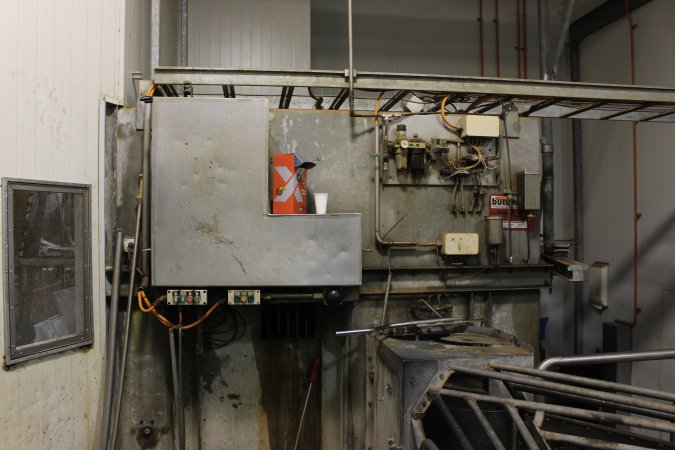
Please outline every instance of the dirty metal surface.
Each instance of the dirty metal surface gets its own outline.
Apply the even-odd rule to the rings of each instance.
[[[268,170],[268,100],[237,99],[157,98],[153,105],[152,174],[152,267],[154,284],[161,286],[346,286],[361,284],[361,220],[359,214],[346,214],[274,216],[269,215]]]

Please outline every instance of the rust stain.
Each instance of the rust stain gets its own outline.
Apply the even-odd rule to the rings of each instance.
[[[217,222],[213,223],[197,222],[196,225],[196,231],[200,233],[204,237],[210,240],[219,244],[226,245],[231,245],[233,242],[220,234]]]

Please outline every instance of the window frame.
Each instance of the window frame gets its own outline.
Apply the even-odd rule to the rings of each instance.
[[[4,334],[4,363],[6,367],[22,362],[86,346],[93,345],[93,304],[92,273],[91,185],[83,184],[12,178],[2,178],[3,207],[2,214],[2,229],[4,280],[3,286]],[[15,191],[46,192],[82,195],[82,237],[83,249],[81,262],[83,286],[82,287],[83,331],[77,334],[37,343],[25,349],[16,349],[16,319],[14,310],[17,303],[17,295],[14,279],[15,267],[13,221],[14,215],[14,195]]]

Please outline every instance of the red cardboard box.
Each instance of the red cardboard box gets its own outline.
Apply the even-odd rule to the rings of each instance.
[[[289,154],[275,154],[273,157],[273,175],[272,210],[273,214],[307,214],[307,170],[314,167],[314,163],[303,161],[301,157],[294,152]]]

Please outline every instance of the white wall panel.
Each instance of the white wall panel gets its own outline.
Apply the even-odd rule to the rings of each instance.
[[[632,132],[630,124],[590,122],[584,123],[585,256],[587,262],[602,260],[610,263],[610,308],[602,314],[587,310],[585,328],[587,351],[592,352],[600,343],[602,322],[617,320],[632,320],[633,226]],[[638,124],[638,211],[641,217],[638,223],[639,265],[638,325],[634,328],[633,345],[635,349],[661,348],[675,345],[675,310],[672,305],[675,282],[675,228],[671,225],[675,220],[675,204],[672,199],[675,185],[675,130],[672,124]],[[675,15],[675,1],[655,0],[634,12],[636,71],[637,84],[671,86],[675,85],[675,31],[669,22]],[[630,83],[630,62],[628,24],[623,18],[584,41],[582,47],[582,80],[587,81]],[[672,390],[675,377],[675,365],[672,361],[633,364],[633,383],[655,388]]]
[[[0,17],[0,40],[3,44],[3,59],[0,65],[0,82],[6,91],[0,106],[0,134],[3,138],[0,153],[0,176],[92,184],[92,209],[94,317],[94,344],[92,348],[59,354],[21,364],[9,370],[0,370],[0,424],[1,448],[44,449],[48,448],[71,449],[91,448],[95,442],[98,425],[105,338],[102,250],[102,232],[99,203],[99,106],[103,96],[121,98],[123,92],[122,47],[124,1],[88,0],[8,0],[3,3],[3,13]],[[4,336],[0,333],[0,348],[4,349]]]
[[[245,68],[289,69],[310,69],[310,0],[190,0],[189,5],[188,36],[188,65],[202,67]]]

